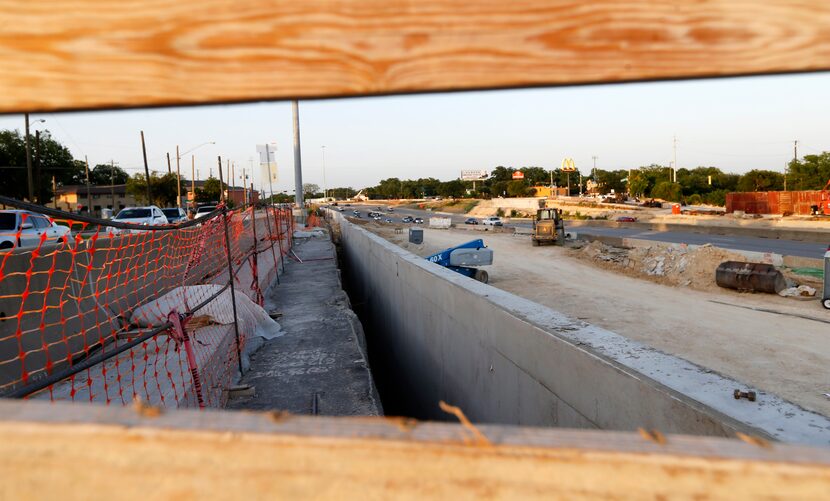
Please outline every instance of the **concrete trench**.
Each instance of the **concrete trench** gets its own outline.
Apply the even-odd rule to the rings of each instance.
[[[830,445],[830,419],[803,409],[772,394],[761,393],[757,402],[733,399],[733,389],[746,387],[739,382],[606,330],[568,317],[544,306],[468,278],[431,263],[351,223],[337,213],[329,213],[339,247],[344,286],[365,330],[371,367],[386,414],[433,420],[455,420],[438,408],[441,400],[460,407],[473,422],[482,423],[616,430],[656,429],[666,433],[733,437],[738,432],[794,443]]]

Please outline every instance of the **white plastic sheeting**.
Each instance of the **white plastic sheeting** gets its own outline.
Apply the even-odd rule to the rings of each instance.
[[[182,314],[218,292],[223,286],[210,284],[205,285],[185,286],[179,287],[156,299],[143,304],[134,310],[130,318],[131,322],[142,327],[151,327],[161,325],[167,321],[167,315],[174,310]],[[267,312],[243,293],[237,292],[236,297],[237,314],[240,325],[240,330],[268,340],[281,336],[283,333],[279,324],[269,316]],[[208,316],[213,323],[226,325],[234,322],[230,288],[228,288],[193,315],[198,316]]]

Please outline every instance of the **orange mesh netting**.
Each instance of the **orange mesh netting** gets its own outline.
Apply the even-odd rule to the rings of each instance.
[[[240,354],[256,325],[243,315],[238,315],[230,294],[237,295],[236,307],[243,298],[262,305],[264,289],[277,274],[276,264],[290,251],[293,223],[290,210],[271,207],[231,211],[221,208],[203,218],[178,225],[148,227],[73,215],[1,197],[0,202],[19,208],[20,225],[6,235],[15,248],[0,250],[0,396],[42,398],[127,403],[138,397],[151,404],[187,406],[221,406],[224,392],[241,366]],[[23,224],[48,217],[69,221],[73,231],[66,233],[48,227],[35,238],[28,238],[33,229]],[[229,266],[233,271],[233,292],[229,287]],[[142,313],[139,321],[132,316],[138,308]],[[173,303],[160,301],[161,297],[176,299]]]

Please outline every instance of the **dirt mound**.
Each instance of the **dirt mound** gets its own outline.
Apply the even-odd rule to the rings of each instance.
[[[604,267],[621,271],[627,274],[666,284],[684,286],[702,290],[711,290],[717,287],[715,281],[715,269],[723,262],[732,260],[741,261],[746,259],[739,254],[715,247],[707,244],[693,249],[684,244],[676,245],[666,245],[656,244],[651,246],[632,248],[622,248],[610,246],[594,240],[580,249],[579,256],[593,261]]]

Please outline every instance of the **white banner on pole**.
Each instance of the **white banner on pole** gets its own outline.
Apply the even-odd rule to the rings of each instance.
[[[255,146],[259,155],[259,159],[261,178],[263,181],[267,181],[276,182],[278,181],[278,172],[276,160],[276,153],[277,149],[275,144],[263,144]]]

